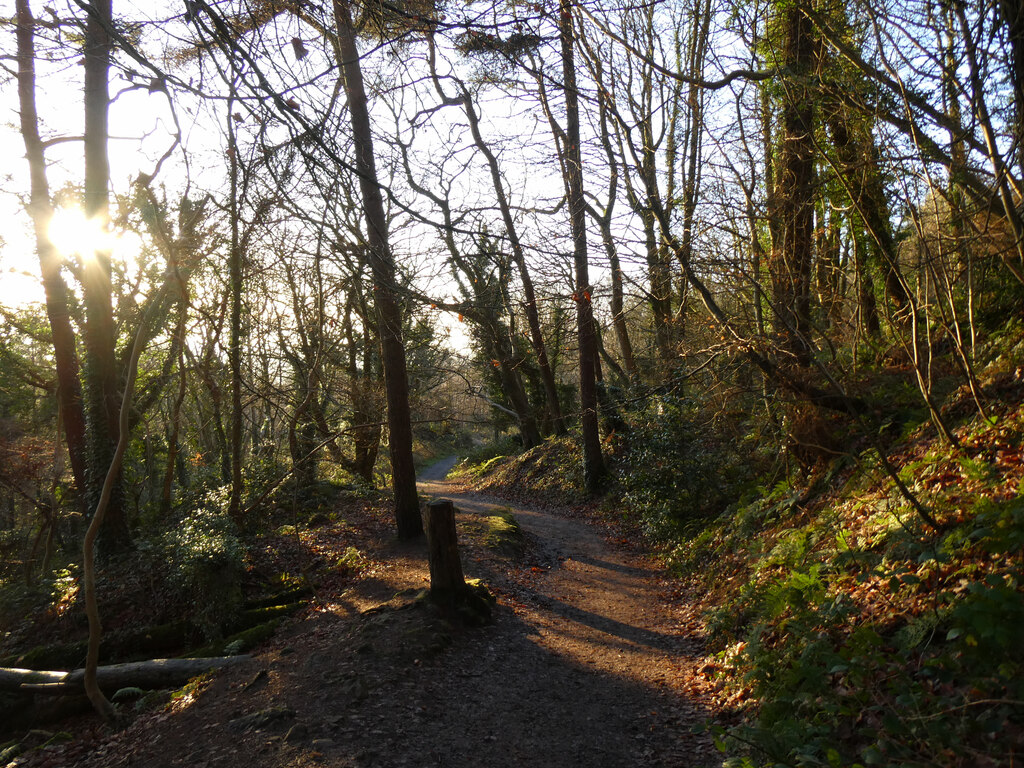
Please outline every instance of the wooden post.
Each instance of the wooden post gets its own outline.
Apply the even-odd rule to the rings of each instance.
[[[446,594],[454,597],[466,589],[465,581],[458,549],[455,521],[455,507],[452,501],[447,499],[438,499],[428,503],[426,513],[426,530],[429,552],[430,588],[435,597]]]

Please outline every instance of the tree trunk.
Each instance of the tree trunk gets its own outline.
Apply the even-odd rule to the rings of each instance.
[[[540,371],[547,404],[548,419],[554,432],[562,435],[566,430],[558,395],[554,374],[550,365],[540,323],[537,301],[533,283],[527,264],[525,253],[520,240],[498,165],[497,159],[483,138],[479,125],[479,120],[469,92],[462,86],[462,102],[476,146],[487,161],[493,186],[514,260],[517,266],[524,293],[524,308],[530,333],[530,339]]]
[[[389,439],[397,533],[403,540],[423,534],[412,453],[412,432],[406,359],[402,339],[402,312],[399,302],[394,263],[388,240],[387,220],[376,172],[371,127],[354,29],[346,0],[334,0],[334,5],[342,70],[352,127],[356,161],[367,229],[368,259],[372,271],[388,408]]]
[[[611,287],[610,309],[612,314],[612,325],[618,347],[628,379],[635,380],[639,374],[624,312],[624,293],[622,271],[616,244],[611,228],[610,209],[606,215],[599,218],[603,244],[609,260]]]
[[[693,248],[694,226],[701,182],[704,126],[703,122],[704,92],[694,82],[688,86],[687,102],[688,108],[682,145],[684,153],[685,165],[681,180],[682,235],[680,241],[684,259],[689,263]],[[710,0],[700,2],[695,13],[687,53],[687,71],[698,77],[703,77],[710,30],[711,8]],[[681,291],[677,316],[679,320],[675,335],[678,340],[683,337],[686,305],[685,291]],[[666,251],[665,262],[669,261],[667,241],[662,237],[661,246]],[[674,134],[677,127],[671,125],[669,130]],[[669,195],[670,201],[675,195]]]
[[[513,409],[519,425],[524,447],[530,448],[540,444],[541,438],[533,408],[529,402],[519,370],[520,363],[509,327],[501,318],[500,309],[505,308],[511,317],[511,302],[508,298],[508,265],[487,236],[480,236],[476,255],[463,254],[453,238],[455,228],[448,199],[434,193],[417,183],[406,164],[407,178],[414,189],[434,202],[442,212],[444,223],[442,234],[448,252],[453,273],[465,301],[459,304],[437,306],[466,316],[473,322],[486,358],[497,366],[501,389]],[[431,64],[436,89],[443,99],[447,100],[433,67],[433,60]],[[464,94],[466,100],[455,100],[471,112],[468,94]],[[464,275],[469,281],[468,286],[459,275]]]
[[[167,435],[168,452],[160,500],[160,515],[162,520],[166,520],[171,510],[173,483],[175,475],[175,471],[179,458],[179,436],[181,417],[181,410],[185,399],[187,388],[187,383],[184,351],[179,349],[178,362],[179,388],[173,402],[170,420],[170,429]],[[187,315],[187,303],[182,299],[180,310],[182,319]],[[179,322],[178,333],[183,334],[185,329],[183,322]]]
[[[810,288],[814,219],[814,156],[813,103],[803,80],[812,74],[815,53],[813,25],[797,4],[783,8],[783,64],[792,77],[783,83],[782,138],[772,199],[775,237],[769,265],[774,309],[774,329],[781,349],[803,367],[809,364],[811,355]]]
[[[432,593],[451,596],[466,588],[458,547],[454,503],[447,499],[437,499],[427,504],[426,519],[426,529],[429,551],[430,589]]]
[[[858,130],[850,125],[842,105],[835,105],[827,120],[844,185],[855,210],[869,235],[872,260],[883,271],[886,291],[898,312],[906,309],[909,298],[899,271],[895,239],[893,235],[881,178],[878,154],[871,138],[870,130]],[[869,262],[861,253],[858,260],[865,266]],[[861,272],[862,283],[870,281],[870,275],[866,280]]]
[[[881,330],[875,294],[874,280],[864,250],[863,245],[854,238],[854,261],[857,280],[857,301],[858,317],[861,325],[871,339],[878,340],[881,336]]]
[[[53,208],[50,198],[43,145],[40,137],[35,96],[35,74],[34,21],[28,0],[17,0],[18,85],[21,127],[30,173],[30,200],[28,208],[33,222],[48,319],[50,324],[57,379],[57,396],[75,484],[83,498],[86,490],[86,434],[76,342],[68,307],[68,288],[60,272],[61,258],[50,239],[48,229],[53,216]]]
[[[624,313],[624,299],[623,276],[616,242],[612,230],[612,216],[618,192],[619,164],[610,138],[607,96],[607,92],[602,90],[598,103],[601,141],[610,167],[607,207],[599,213],[596,208],[588,207],[588,211],[599,226],[605,251],[609,261],[611,288],[610,308],[612,313],[612,323],[624,368],[630,380],[635,380],[640,376]],[[596,79],[600,82],[603,76],[601,61],[595,57],[592,62]],[[675,145],[670,140],[670,148]]]
[[[242,248],[239,227],[239,158],[232,115],[234,98],[228,100],[227,122],[230,194],[229,208],[231,241],[228,261],[229,321],[228,351],[230,374],[230,391],[231,395],[229,453],[230,481],[229,514],[238,526],[243,527],[242,510],[243,479],[242,470],[242,429],[243,425],[241,353],[242,337]],[[231,87],[233,96],[236,81],[232,80]]]
[[[672,361],[672,288],[671,271],[664,257],[664,251],[659,247],[654,215],[641,203],[639,212],[643,226],[646,258],[650,289],[649,298],[654,326],[655,346],[660,376],[666,375]]]
[[[518,420],[524,448],[531,448],[541,444],[541,436],[518,369],[508,330],[497,317],[487,316],[480,323],[480,331],[487,336],[484,342],[488,355],[497,361],[501,388],[516,414]],[[486,307],[481,307],[482,313],[489,314]]]
[[[115,351],[116,336],[113,318],[110,253],[105,251],[88,254],[81,274],[86,318],[84,335],[85,359],[85,403],[88,452],[87,465],[89,506],[95,509],[118,440],[119,374]],[[108,78],[112,45],[107,29],[112,23],[112,0],[91,0],[84,38],[84,89],[85,111],[84,150],[84,215],[96,226],[105,230],[109,225],[108,111],[109,107]],[[99,544],[103,553],[115,553],[129,546],[130,538],[124,509],[121,476],[119,470],[113,481]]]
[[[353,303],[355,299],[351,294],[345,308],[344,331],[348,347],[348,372],[352,413],[354,454],[353,467],[355,473],[373,487],[374,473],[381,437],[380,412],[376,395],[378,382],[374,375],[373,351],[370,336],[369,324],[366,310],[363,315],[363,362],[361,371],[358,362],[358,352],[352,320]]]
[[[560,0],[560,37],[563,78],[566,102],[565,181],[572,233],[578,332],[579,336],[579,371],[585,488],[592,492],[598,490],[607,474],[600,443],[596,381],[598,354],[588,271],[585,208],[580,141],[579,109],[575,75],[573,18],[571,0]]]
[[[97,673],[102,631],[96,592],[96,570],[94,560],[94,546],[120,477],[123,458],[129,442],[129,418],[139,358],[142,350],[146,317],[142,319],[134,337],[127,366],[126,378],[118,409],[118,437],[93,515],[85,535],[83,545],[83,593],[89,628],[88,646],[83,678],[85,692],[96,711],[108,721],[113,721],[116,716],[113,707],[103,694],[97,680]],[[166,292],[166,283],[159,292]]]
[[[1012,132],[1018,176],[1024,179],[1024,8],[1019,0],[1000,0],[999,5],[1000,14],[1006,33],[1010,57],[1010,81],[1014,105]]]

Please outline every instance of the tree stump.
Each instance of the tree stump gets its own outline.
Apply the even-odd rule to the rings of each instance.
[[[453,598],[466,588],[458,547],[455,520],[455,507],[452,501],[445,499],[438,499],[430,502],[427,506],[426,515],[426,530],[429,552],[430,590],[434,596],[447,596]]]
[[[451,500],[440,499],[428,503],[426,511],[426,531],[428,542],[430,581],[429,600],[444,611],[448,618],[472,626],[479,626],[490,622],[495,601],[486,586],[476,580],[466,583],[458,548],[455,520],[455,506]]]

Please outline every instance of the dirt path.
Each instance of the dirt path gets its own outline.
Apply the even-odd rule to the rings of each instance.
[[[667,585],[653,565],[611,546],[587,522],[471,494],[442,479],[455,460],[447,460],[422,474],[421,493],[452,499],[458,506],[466,577],[481,577],[499,597],[493,625],[456,631],[420,603],[392,596],[404,589],[426,587],[425,544],[399,545],[384,534],[363,575],[341,594],[322,596],[313,612],[280,630],[271,644],[248,664],[218,676],[193,702],[187,697],[167,710],[141,717],[125,730],[34,754],[24,765],[90,768],[185,766],[192,768],[418,767],[479,768],[567,768],[696,767],[718,763],[708,738],[691,733],[707,714],[690,699],[699,649],[684,633],[667,597]],[[526,533],[525,555],[511,558],[480,545],[480,519],[497,508],[510,508]],[[372,608],[390,599],[392,609]]]
[[[420,490],[432,496],[451,498],[465,518],[485,515],[497,508],[511,509],[530,539],[527,563],[501,583],[513,615],[499,618],[500,634],[487,647],[482,670],[472,659],[451,659],[453,668],[463,661],[476,672],[457,693],[467,711],[478,711],[483,743],[467,744],[453,765],[522,766],[694,766],[710,764],[715,757],[708,741],[690,733],[705,716],[680,688],[699,648],[679,631],[665,600],[663,579],[654,566],[609,545],[594,529],[579,520],[465,492],[438,477],[449,470],[454,462],[441,462],[421,477]],[[503,680],[497,697],[492,681]]]

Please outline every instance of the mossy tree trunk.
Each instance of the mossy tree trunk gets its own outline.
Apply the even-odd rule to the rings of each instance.
[[[90,507],[95,507],[103,489],[118,438],[120,373],[115,351],[116,333],[113,315],[110,252],[102,248],[91,254],[84,254],[86,263],[82,271],[83,302],[85,309],[84,349],[85,403],[87,455],[87,499]],[[108,81],[112,44],[108,30],[113,24],[111,0],[91,0],[85,25],[84,50],[84,214],[97,228],[106,229],[109,225],[109,159],[108,154],[109,96]],[[99,545],[105,553],[114,553],[125,549],[131,543],[124,507],[121,477],[119,472],[113,479]]]

